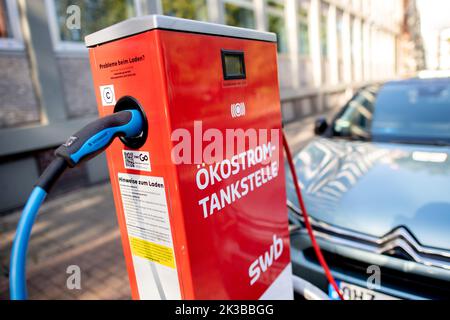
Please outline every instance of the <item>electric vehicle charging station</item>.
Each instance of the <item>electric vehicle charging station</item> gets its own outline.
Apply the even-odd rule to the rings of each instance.
[[[100,117],[69,137],[55,152],[55,158],[39,178],[23,210],[11,250],[10,269],[10,299],[19,300],[27,299],[26,271],[26,256],[32,228],[40,207],[54,184],[67,168],[73,168],[106,150],[111,182],[133,299],[293,299],[293,291],[312,299],[328,299],[325,294],[308,282],[292,274],[290,255],[283,154],[281,147],[285,150],[296,193],[311,243],[328,280],[343,301],[343,296],[329,268],[317,243],[301,193],[290,148],[282,131],[276,57],[276,34],[163,16],[148,16],[127,20],[86,37]]]
[[[114,141],[106,151],[111,181],[133,298],[140,299],[291,299],[293,295],[285,185],[281,133],[271,142],[255,146],[218,163],[204,153],[208,143],[202,140],[207,129],[218,130],[225,138],[227,129],[281,131],[281,115],[277,72],[275,34],[157,15],[130,19],[102,30],[86,37],[100,116],[106,116],[120,109],[142,108],[148,123],[146,135],[133,141]],[[183,159],[190,158],[193,163],[176,163],[174,152],[184,133],[189,135],[188,148],[192,155],[180,154]],[[264,156],[267,164],[255,160]]]

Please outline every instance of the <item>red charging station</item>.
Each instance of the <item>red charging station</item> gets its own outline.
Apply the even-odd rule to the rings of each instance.
[[[155,15],[130,19],[102,30],[86,37],[100,116],[110,115],[119,106],[143,108],[148,124],[145,143],[127,146],[115,140],[106,152],[133,299],[291,299],[293,295],[282,144],[280,103],[277,73],[276,38],[274,34],[208,23]],[[239,148],[239,136],[247,139]],[[252,137],[253,132],[258,133],[256,143]],[[258,134],[268,132],[268,138]],[[234,143],[232,150],[224,150]]]

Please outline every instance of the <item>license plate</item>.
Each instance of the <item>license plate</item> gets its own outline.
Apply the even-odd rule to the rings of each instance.
[[[369,289],[341,281],[336,281],[338,286],[340,290],[343,294],[345,300],[397,300],[398,298],[391,296]],[[329,294],[330,299],[335,300],[339,300],[339,297],[337,293],[334,289],[330,283],[328,288]]]

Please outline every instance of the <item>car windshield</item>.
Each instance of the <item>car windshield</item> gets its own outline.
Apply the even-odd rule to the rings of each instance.
[[[384,141],[410,143],[439,144],[450,144],[450,80],[407,81],[387,84],[381,87],[372,87],[361,90],[349,103],[342,113],[335,121],[333,128],[334,135],[359,139],[370,139],[374,141]]]

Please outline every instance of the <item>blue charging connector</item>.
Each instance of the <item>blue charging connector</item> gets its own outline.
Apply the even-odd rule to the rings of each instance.
[[[32,228],[40,207],[44,201],[51,188],[67,167],[75,167],[80,163],[96,156],[106,149],[116,137],[135,138],[144,135],[144,129],[146,125],[144,116],[140,110],[124,110],[99,119],[89,124],[81,130],[73,135],[62,145],[55,152],[56,158],[47,168],[39,179],[28,200],[23,210],[17,229],[11,253],[10,264],[10,296],[12,300],[23,300],[27,299],[26,277],[26,255]]]

